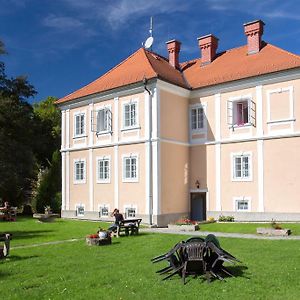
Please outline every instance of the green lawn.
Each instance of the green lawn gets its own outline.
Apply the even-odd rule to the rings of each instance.
[[[188,277],[188,282],[184,287],[178,276],[165,282],[154,272],[162,267],[165,263],[155,264],[149,263],[151,258],[168,250],[177,242],[188,237],[181,235],[153,234],[142,233],[138,236],[113,238],[113,244],[109,246],[96,247],[87,247],[84,241],[80,241],[54,245],[46,245],[29,248],[12,249],[10,258],[0,261],[0,273],[1,299],[165,299],[296,299],[300,298],[298,288],[300,276],[300,241],[286,240],[255,240],[220,238],[221,246],[240,259],[243,263],[230,268],[238,277],[228,279],[224,282],[214,281],[210,285],[198,278]],[[9,230],[15,234],[12,247],[23,244],[29,245],[41,242],[83,237],[87,234],[95,232],[99,223],[59,220],[55,223],[41,224],[31,220],[19,219],[14,223],[0,223],[0,231]]]
[[[200,224],[200,231],[222,232],[231,233],[243,233],[256,234],[256,228],[261,227],[266,227],[271,228],[271,227],[270,223],[245,223],[230,222],[226,223],[216,223],[204,224]],[[277,222],[283,227],[281,228],[286,228],[291,229],[292,233],[292,235],[300,235],[300,223],[283,223]]]

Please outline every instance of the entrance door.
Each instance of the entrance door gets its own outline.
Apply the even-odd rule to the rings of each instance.
[[[191,219],[197,221],[207,220],[206,219],[206,193],[191,193]]]

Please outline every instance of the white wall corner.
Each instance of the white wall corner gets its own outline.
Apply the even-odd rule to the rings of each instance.
[[[94,174],[93,153],[93,149],[89,149],[89,176],[88,180],[89,186],[89,205],[90,211],[94,211]]]
[[[216,176],[216,180],[215,184],[216,188],[216,209],[217,211],[221,211],[222,210],[221,199],[221,146],[220,144],[216,144],[215,146],[215,150],[216,170],[215,169]]]
[[[115,145],[114,148],[114,204],[115,208],[118,208],[119,206],[119,152],[118,145]]]

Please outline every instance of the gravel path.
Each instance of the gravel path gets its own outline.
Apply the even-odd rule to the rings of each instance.
[[[142,232],[162,233],[167,234],[180,234],[194,236],[205,236],[209,234],[213,234],[218,237],[242,238],[247,239],[255,239],[274,240],[300,240],[300,236],[292,236],[294,235],[286,236],[267,236],[252,234],[230,233],[217,232],[199,231],[190,232],[186,231],[181,231],[171,230],[167,228],[144,228],[139,230]]]

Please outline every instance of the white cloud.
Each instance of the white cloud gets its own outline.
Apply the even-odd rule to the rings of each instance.
[[[70,30],[81,28],[83,28],[84,24],[79,20],[76,18],[69,17],[63,16],[56,16],[52,14],[50,15],[48,15],[42,22],[44,26],[61,30],[65,31]]]

